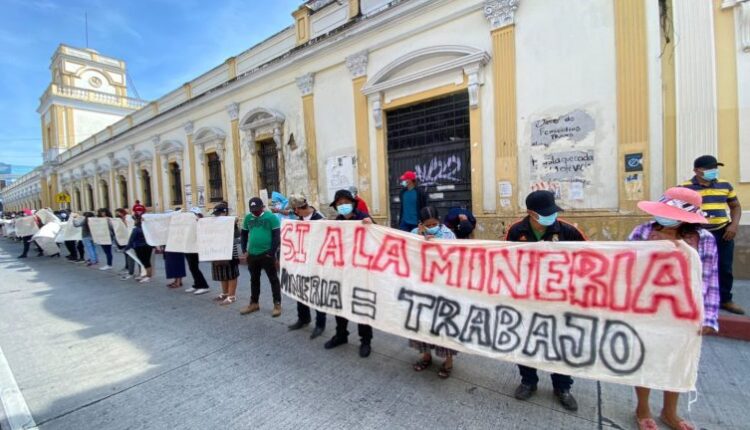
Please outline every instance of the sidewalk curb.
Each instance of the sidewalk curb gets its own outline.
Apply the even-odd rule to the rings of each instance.
[[[717,336],[720,337],[728,338],[746,341],[750,341],[750,317],[745,316],[723,315],[719,315],[719,332]]]

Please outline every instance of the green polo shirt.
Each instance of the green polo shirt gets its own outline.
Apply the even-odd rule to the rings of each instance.
[[[248,231],[248,247],[247,252],[251,255],[261,255],[269,252],[272,247],[272,230],[280,228],[280,221],[278,217],[269,211],[264,211],[260,218],[250,213],[246,215],[243,222],[242,229]]]

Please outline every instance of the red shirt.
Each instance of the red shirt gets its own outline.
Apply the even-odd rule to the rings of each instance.
[[[357,203],[356,209],[360,212],[364,213],[369,214],[369,209],[366,202],[361,198],[358,195],[355,199]]]

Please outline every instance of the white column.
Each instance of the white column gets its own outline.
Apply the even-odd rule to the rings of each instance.
[[[677,181],[689,179],[692,175],[694,158],[706,154],[717,155],[718,148],[715,53],[714,40],[713,1],[674,1],[674,16],[676,103]]]

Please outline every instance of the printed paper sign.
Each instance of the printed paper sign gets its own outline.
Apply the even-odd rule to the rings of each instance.
[[[26,216],[21,218],[17,218],[15,224],[16,234],[19,237],[33,236],[39,230],[34,216]]]
[[[197,234],[197,230],[198,218],[191,212],[180,212],[172,214],[169,225],[166,246],[166,251],[170,252],[187,253],[198,253]]]
[[[122,219],[118,218],[113,218],[109,221],[114,232],[116,241],[119,246],[126,246],[129,240],[130,234],[132,230],[132,227],[129,227]]]
[[[204,218],[198,221],[197,228],[197,238],[199,261],[215,261],[230,260],[232,256],[234,244],[234,226],[236,221],[235,217],[224,216],[220,217]]]
[[[91,233],[92,239],[95,244],[104,245],[111,245],[112,243],[109,227],[109,218],[103,217],[91,217],[87,219],[88,226]]]
[[[170,219],[173,214],[165,214],[161,213],[159,214],[144,214],[141,226],[147,243],[151,246],[161,246],[166,245],[170,221]]]
[[[82,239],[82,228],[74,225],[72,221],[67,222],[62,224],[61,229],[59,236],[62,236],[63,241],[78,241]]]
[[[701,345],[700,329],[703,319],[701,264],[697,252],[682,242],[659,241],[637,242],[546,242],[524,243],[460,240],[426,240],[421,237],[380,226],[351,222],[318,221],[312,222],[284,220],[281,233],[281,278],[283,293],[316,309],[407,338],[554,372],[604,381],[674,391],[687,391],[695,388]]]

